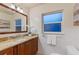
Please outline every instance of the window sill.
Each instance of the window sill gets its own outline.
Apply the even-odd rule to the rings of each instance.
[[[64,35],[64,32],[42,32],[45,34],[56,35]]]

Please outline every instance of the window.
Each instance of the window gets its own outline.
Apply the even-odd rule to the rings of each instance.
[[[21,27],[22,23],[21,25],[21,19],[17,19],[19,20],[16,20],[16,31],[21,31]]]
[[[43,17],[43,23],[44,27],[42,28],[44,28],[44,32],[61,32],[62,28],[61,27],[62,23],[61,25],[63,13],[61,12],[54,12],[52,13],[44,14]]]

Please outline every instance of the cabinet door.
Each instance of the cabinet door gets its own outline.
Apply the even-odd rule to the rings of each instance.
[[[37,53],[38,49],[38,38],[33,38],[31,42],[31,51],[33,55]]]
[[[37,53],[38,49],[38,38],[36,38],[38,37],[34,38],[26,42],[20,44],[14,47],[12,48],[14,48],[13,53],[14,51],[14,55],[33,55]]]
[[[25,45],[25,49],[24,47],[25,51],[25,55],[35,55],[37,53],[38,49],[38,38],[36,37],[37,38],[32,38],[32,39],[24,43]]]
[[[10,48],[6,49],[0,52],[0,55],[13,55],[13,48]]]
[[[24,55],[24,54],[25,50],[24,52],[25,46],[24,48],[24,43],[20,44],[18,46],[18,55]]]
[[[28,41],[23,44],[25,44],[24,47],[25,47],[24,50],[24,54],[27,55],[31,55],[32,51],[31,53],[31,41]]]
[[[14,55],[18,55],[18,45],[17,45],[13,47],[13,53]]]
[[[18,45],[18,55],[31,55],[31,41],[26,41],[28,42],[25,42],[21,44]]]

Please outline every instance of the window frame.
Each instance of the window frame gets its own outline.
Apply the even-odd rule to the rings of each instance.
[[[57,13],[63,13],[64,15],[63,10],[57,10],[55,11],[42,14],[42,33],[47,34],[59,34],[57,35],[61,34],[62,36],[63,32],[63,21],[64,17],[62,15],[62,21],[60,22],[61,24],[61,32],[45,32],[44,29],[44,21],[43,16],[52,14]]]

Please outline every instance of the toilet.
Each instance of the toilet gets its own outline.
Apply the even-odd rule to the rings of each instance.
[[[67,55],[79,55],[79,50],[74,46],[68,46],[66,47],[67,53]]]

